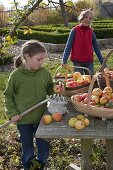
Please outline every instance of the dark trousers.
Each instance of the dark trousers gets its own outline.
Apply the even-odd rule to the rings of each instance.
[[[24,169],[29,170],[30,166],[30,163],[31,159],[35,156],[34,151],[34,143],[36,144],[36,148],[37,148],[36,152],[37,160],[38,160],[43,163],[46,163],[46,161],[49,155],[49,142],[46,141],[42,139],[38,138],[36,138],[34,139],[35,134],[38,127],[38,125],[35,125],[28,124],[24,125],[17,125],[17,129],[19,130],[20,134],[20,138],[22,145],[22,161]]]

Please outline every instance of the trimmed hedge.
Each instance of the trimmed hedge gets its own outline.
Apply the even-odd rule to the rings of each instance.
[[[28,28],[27,26],[20,26],[19,28],[15,34],[16,35],[18,39],[26,40],[33,39],[38,39],[40,41],[48,43],[59,44],[66,43],[66,42],[68,38],[69,33],[73,26],[74,26],[78,23],[70,23],[68,28],[63,26],[63,24],[59,24],[55,25],[52,24],[48,25],[43,25],[35,26],[31,27],[32,30],[32,34],[24,34],[24,30]],[[100,20],[98,21],[94,21],[93,24],[93,29],[98,39],[113,38],[113,20]],[[8,34],[9,31],[8,28],[3,28],[5,29],[0,29],[0,35],[4,34],[4,35]]]

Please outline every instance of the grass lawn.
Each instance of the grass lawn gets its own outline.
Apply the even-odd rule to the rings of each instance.
[[[53,140],[51,143],[51,153],[47,163],[47,165],[50,169],[48,170],[63,170],[67,169],[65,167],[69,165],[69,163],[74,162],[79,165],[80,163],[80,159],[81,155],[80,150],[80,143],[78,139],[63,139],[61,140]],[[0,146],[2,149],[1,162],[0,169],[7,170],[11,170],[15,169],[16,170],[20,170],[21,165],[20,163],[20,159],[21,147],[19,142],[18,144],[18,135],[14,124],[1,130],[0,143],[1,141]],[[95,170],[104,170],[105,168],[104,156],[100,158],[100,156],[105,154],[104,146],[104,140],[95,141],[95,139],[93,145],[95,147],[96,145],[96,149],[94,149],[92,157],[94,163],[93,163],[96,168]],[[7,116],[5,115],[4,108],[4,99],[3,92],[5,88],[10,72],[1,72],[0,75],[0,124],[4,123],[7,119]],[[55,74],[56,69],[60,66],[60,60],[52,60],[46,59],[46,61],[44,64],[47,69],[51,72],[52,76],[56,75]],[[96,56],[94,59],[94,65],[95,71],[99,71],[100,66],[99,62]],[[112,54],[107,63],[108,68],[112,69],[113,67],[113,54]],[[107,49],[106,51],[102,51],[103,56],[105,57],[108,51]],[[75,155],[77,156],[75,158],[74,154]],[[69,62],[69,64],[73,64],[71,63]]]

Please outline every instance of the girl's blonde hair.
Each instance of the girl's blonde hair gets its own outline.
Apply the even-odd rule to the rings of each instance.
[[[21,49],[20,55],[14,59],[14,66],[17,68],[21,65],[23,60],[25,60],[25,55],[27,54],[31,57],[37,54],[42,53],[46,53],[47,52],[45,46],[40,42],[36,40],[30,40],[25,43],[23,45]]]
[[[78,18],[78,21],[80,21],[84,19],[88,14],[92,14],[93,16],[93,13],[91,9],[87,9],[89,10],[85,10],[81,12]]]

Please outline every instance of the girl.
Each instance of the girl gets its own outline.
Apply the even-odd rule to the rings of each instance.
[[[90,26],[93,20],[93,14],[91,10],[84,10],[86,11],[82,11],[82,12],[78,18],[78,19],[80,23],[71,30],[69,35],[65,49],[63,55],[62,62],[62,66],[64,66],[67,62],[69,55],[70,55],[70,58],[73,63],[74,66],[80,66],[84,67],[89,68],[92,73],[93,74],[94,74],[93,61],[93,48],[98,58],[100,63],[102,64],[103,62],[103,58],[99,49],[97,42],[95,33],[93,31]],[[83,70],[77,70],[80,71],[82,73]],[[71,53],[71,55],[69,54]]]
[[[47,95],[49,95],[53,93],[53,83],[52,78],[50,74],[46,69],[47,68],[42,67],[45,57],[46,59],[47,52],[44,46],[39,42],[35,40],[30,40],[24,44],[21,50],[21,55],[16,59],[15,64],[16,68],[10,75],[6,89],[4,93],[5,95],[5,100],[6,112],[10,117],[13,122],[17,122],[17,129],[18,129],[20,133],[20,137],[22,145],[22,161],[24,169],[25,170],[29,170],[32,165],[32,161],[31,161],[34,157],[34,153],[33,138],[35,133],[37,129],[41,118],[43,114],[47,109],[47,104],[44,104],[37,109],[33,110],[33,111],[22,118],[21,116],[20,118],[20,113],[21,113],[37,103],[45,99],[46,99]],[[36,151],[37,159],[37,165],[36,169],[38,170],[42,170],[43,169],[47,159],[49,155],[49,143],[42,139],[36,139],[36,146],[38,150]]]

